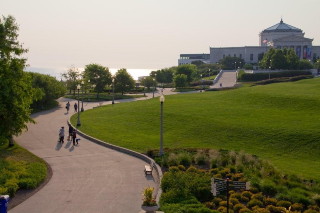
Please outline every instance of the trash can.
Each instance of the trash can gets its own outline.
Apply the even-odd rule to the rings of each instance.
[[[9,195],[1,195],[0,198],[0,213],[7,213],[7,208],[9,199]]]

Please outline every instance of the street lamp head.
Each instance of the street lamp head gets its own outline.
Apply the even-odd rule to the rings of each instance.
[[[81,87],[79,83],[77,86],[78,91],[79,90],[80,90]]]
[[[90,83],[90,79],[89,78],[88,83]]]
[[[162,94],[160,97],[160,101],[162,104],[165,100],[165,98]]]
[[[81,81],[81,84],[84,85],[84,81]]]

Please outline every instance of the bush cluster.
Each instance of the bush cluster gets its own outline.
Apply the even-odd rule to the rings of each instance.
[[[30,153],[21,148],[17,145],[11,148],[7,148],[6,144],[0,145],[0,195],[7,194],[13,197],[18,189],[32,189],[36,187],[46,178],[47,172],[47,168],[45,163],[41,160]]]
[[[320,211],[320,188],[319,184],[312,180],[303,180],[293,175],[284,175],[267,162],[261,160],[255,156],[244,153],[224,150],[185,150],[180,151],[176,150],[166,150],[166,155],[161,159],[156,157],[156,161],[164,167],[162,168],[166,171],[163,177],[161,185],[163,192],[161,199],[161,209],[170,212],[176,212],[188,204],[196,204],[197,208],[201,209],[206,208],[213,211],[226,212],[226,195],[223,193],[217,197],[213,197],[211,191],[211,178],[229,179],[233,181],[250,181],[251,185],[250,191],[230,191],[229,201],[231,212],[237,213],[244,212],[286,212],[289,208],[294,212],[305,212]],[[209,212],[211,211],[200,210],[198,212]],[[152,155],[152,150],[148,153]]]
[[[269,73],[255,73],[253,74],[249,73],[239,72],[238,77],[238,81],[247,82],[260,81],[264,80],[269,79]],[[303,75],[304,76],[309,76],[313,74],[309,71],[284,71],[282,72],[274,72],[270,73],[270,77],[271,79],[275,78],[290,77],[299,76]]]

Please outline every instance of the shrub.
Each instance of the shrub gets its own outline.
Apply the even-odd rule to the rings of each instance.
[[[273,198],[266,198],[264,201],[264,202],[266,206],[271,205],[276,206],[277,202],[277,200]]]
[[[230,199],[234,198],[238,200],[242,199],[241,198],[241,194],[237,192],[235,193],[234,193],[230,195]]]
[[[268,207],[267,205],[267,210],[268,210],[273,213],[281,213],[286,212],[286,209],[282,207],[277,207],[270,205]]]
[[[316,205],[318,205],[320,208],[320,195],[318,194],[316,194],[311,198],[315,201]]]
[[[240,203],[233,206],[235,207],[233,208],[236,213],[238,213],[240,209],[242,209],[246,207],[242,204]]]
[[[170,153],[168,157],[167,164],[168,162],[168,166],[178,166],[179,164],[178,158],[176,154],[172,153]]]
[[[253,213],[270,213],[270,211],[264,208],[254,207],[253,209]]]
[[[186,170],[185,166],[181,165],[179,165],[178,168],[180,171],[185,171]]]
[[[195,167],[191,166],[185,171],[190,172],[196,173],[198,171]]]
[[[217,206],[219,206],[219,203],[223,200],[221,198],[217,197],[216,197],[211,201]]]
[[[169,168],[169,172],[177,172],[181,170],[176,166],[172,166]]]
[[[269,180],[263,180],[260,185],[262,193],[268,196],[275,196],[277,193],[277,189],[275,183]]]
[[[33,179],[29,178],[22,178],[24,179],[20,179],[18,184],[20,188],[28,189],[32,189],[36,187],[37,186],[37,182]]]
[[[280,207],[284,207],[288,209],[291,205],[291,202],[287,201],[278,201],[276,205]]]
[[[264,197],[262,194],[263,193],[258,193],[253,195],[252,195],[251,199],[255,199],[258,200],[263,201]]]
[[[303,209],[303,205],[299,203],[295,203],[291,205],[291,210],[294,211],[302,211]]]
[[[203,152],[199,152],[195,155],[194,159],[195,157],[195,163],[198,165],[206,165],[208,161],[208,159],[207,155]]]
[[[230,197],[229,202],[233,205],[239,204],[239,200],[236,198],[231,198]]]
[[[185,152],[181,153],[178,154],[178,158],[179,164],[180,164],[186,167],[189,167],[191,165],[192,161],[192,157],[189,153]]]
[[[249,209],[247,208],[243,208],[239,210],[239,213],[251,213],[253,212]]]
[[[7,187],[7,193],[11,196],[9,197],[13,197],[18,189],[19,188],[17,179],[10,179],[8,180],[7,180],[4,186],[5,186],[6,189]]]
[[[253,194],[249,191],[243,191],[241,194],[241,195],[246,197],[250,199],[251,199],[251,198]]]
[[[224,206],[220,206],[217,210],[220,212],[225,213],[227,213],[227,208]]]
[[[251,208],[255,206],[263,207],[264,206],[262,202],[261,201],[256,199],[253,199],[251,200],[247,203],[247,205],[250,209]]]
[[[250,199],[247,197],[243,196],[242,195],[240,200],[243,202],[249,202]]]

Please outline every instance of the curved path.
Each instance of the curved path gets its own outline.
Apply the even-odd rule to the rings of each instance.
[[[51,180],[41,189],[35,194],[22,203],[10,210],[9,213],[62,213],[74,212],[81,213],[99,212],[112,213],[138,212],[141,210],[142,196],[142,192],[145,187],[150,186],[157,187],[157,181],[149,177],[145,177],[143,170],[145,162],[136,158],[104,147],[88,141],[82,137],[78,146],[72,146],[72,143],[66,141],[62,146],[58,142],[58,131],[61,126],[67,127],[67,121],[70,115],[66,113],[65,107],[66,99],[59,99],[60,107],[53,110],[37,113],[32,116],[37,123],[28,125],[29,130],[15,139],[19,144],[38,156],[42,158],[51,166],[53,173]],[[86,109],[97,106],[97,103],[84,104]],[[152,98],[152,93],[148,97],[140,99]],[[104,104],[110,104],[110,102],[104,102]],[[155,96],[160,95],[156,92]],[[73,107],[74,100],[71,104]]]

